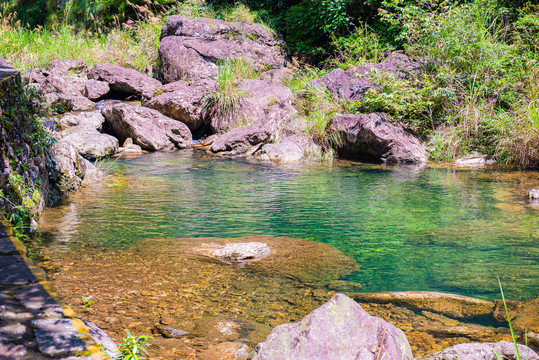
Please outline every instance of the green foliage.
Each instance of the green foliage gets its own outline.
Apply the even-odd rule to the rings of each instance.
[[[205,100],[204,107],[206,111],[206,117],[226,120],[233,116],[235,109],[239,106],[241,99],[246,93],[241,91],[238,86],[242,80],[256,78],[258,72],[253,63],[239,59],[230,59],[219,64],[217,78],[218,88],[214,91],[209,92]]]
[[[151,345],[148,341],[149,339],[153,339],[153,337],[146,335],[141,335],[137,337],[132,336],[128,329],[127,331],[127,336],[122,342],[118,344],[121,355],[114,359],[117,360],[141,360],[147,358],[141,354],[149,354],[145,347]]]
[[[378,62],[384,59],[385,53],[391,49],[388,45],[381,42],[380,36],[365,24],[365,25],[355,28],[354,31],[347,35],[339,37],[333,37],[331,44],[336,53],[335,57],[332,62],[333,64],[343,68],[346,68],[369,62]]]
[[[88,308],[95,304],[95,301],[91,300],[92,298],[92,296],[90,295],[88,296],[82,296],[81,305],[87,308]]]
[[[498,276],[498,281],[500,290],[502,297],[503,302],[510,331],[515,349],[515,353],[517,358],[517,360],[521,360],[521,358],[513,327],[512,327],[510,314],[508,309],[503,290],[500,280]],[[496,356],[499,360],[503,360],[502,356],[496,351],[494,351]]]

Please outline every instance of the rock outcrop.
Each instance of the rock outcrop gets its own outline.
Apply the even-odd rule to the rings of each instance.
[[[378,162],[392,164],[414,164],[427,162],[426,149],[424,145],[421,141],[405,131],[401,126],[391,124],[383,113],[369,113],[371,114],[347,115],[337,115],[332,118],[331,130],[338,138],[338,143],[335,145],[338,155],[346,159],[371,162]]]
[[[160,82],[133,69],[124,68],[116,65],[97,64],[88,71],[88,78],[108,83],[110,90],[117,93],[121,96],[126,97],[130,95],[140,96],[145,92],[152,92],[156,89],[161,86]]]
[[[286,65],[283,48],[284,44],[273,34],[261,25],[240,23],[229,23],[221,20],[200,18],[196,19],[183,16],[170,16],[162,30],[159,52],[163,65],[163,73],[165,82],[171,82],[179,80],[210,78],[217,78],[218,62],[230,59],[241,59],[253,63],[259,67],[281,68]]]
[[[118,136],[119,140],[123,142],[128,138],[132,138],[134,143],[140,145],[143,149],[153,151],[177,148],[181,149],[190,147],[192,143],[192,136],[188,127],[181,122],[167,117],[155,110],[139,106],[135,106],[124,103],[118,103],[118,104],[106,106],[102,109],[102,113],[113,130]]]
[[[188,126],[191,131],[195,131],[204,125],[204,121],[203,114],[205,105],[204,100],[207,92],[215,89],[215,84],[210,82],[189,84],[187,81],[178,81],[164,85],[156,90],[152,97],[142,102],[144,106],[157,110],[166,116],[182,122]]]
[[[271,333],[263,343],[259,344],[254,360],[273,360],[280,359],[313,360],[356,359],[360,360],[383,359],[413,360],[412,351],[404,333],[398,328],[379,318],[370,315],[366,312],[353,300],[342,294],[336,294],[326,303],[306,316],[301,322],[280,325],[273,329]]]
[[[252,124],[258,122],[267,123],[272,113],[270,108],[278,107],[283,117],[288,119],[295,110],[293,108],[291,104],[294,97],[290,89],[282,85],[265,80],[243,80],[238,87],[238,92],[243,95],[238,99],[237,104],[229,113],[224,114],[218,111],[210,111],[207,115],[211,117],[209,122],[214,133],[223,133],[232,129],[239,124]]]
[[[326,87],[327,87],[334,99],[342,99],[352,103],[361,100],[368,90],[376,87],[369,75],[371,71],[390,73],[397,79],[405,78],[411,73],[418,73],[420,66],[405,55],[394,55],[381,62],[377,63],[369,63],[365,65],[361,65],[346,71],[339,68],[335,69],[315,82]]]

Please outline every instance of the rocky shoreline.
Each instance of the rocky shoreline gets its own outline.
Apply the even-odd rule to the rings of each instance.
[[[181,16],[171,16],[163,28],[159,53],[163,66],[162,74],[148,68],[146,74],[115,65],[100,64],[90,67],[80,60],[54,60],[48,68],[28,70],[22,78],[27,87],[43,94],[47,106],[64,115],[50,119],[52,132],[56,140],[52,148],[55,176],[52,182],[60,194],[75,190],[84,182],[99,176],[100,171],[89,161],[115,155],[134,155],[149,151],[192,148],[194,138],[209,153],[227,156],[251,156],[261,161],[296,162],[331,149],[342,158],[388,164],[421,164],[427,161],[425,146],[419,139],[381,113],[359,114],[338,114],[331,118],[329,130],[333,140],[324,145],[305,130],[305,122],[294,107],[297,98],[287,85],[291,71],[280,40],[261,26],[232,23],[211,19],[193,19]],[[301,321],[276,327],[252,354],[245,342],[230,341],[226,336],[185,357],[244,359],[312,358],[331,359],[338,353],[340,358],[370,359],[386,355],[392,358],[412,359],[412,350],[404,332],[373,314],[402,323],[415,322],[408,335],[416,341],[449,338],[451,344],[471,341],[490,342],[481,345],[459,344],[423,359],[490,359],[494,349],[509,358],[514,357],[512,344],[505,342],[491,343],[503,339],[510,339],[507,329],[466,323],[469,319],[488,318],[501,324],[507,319],[499,301],[494,303],[447,294],[409,292],[372,294],[360,293],[336,294],[328,300],[330,294],[320,294],[316,300],[320,306]],[[363,65],[347,71],[338,68],[310,84],[329,93],[335,101],[355,102],[374,86],[367,76],[370,71],[388,72],[403,78],[419,67],[404,56],[395,55],[380,63]],[[536,350],[539,346],[538,298],[526,303],[511,302],[509,306],[516,331]],[[232,95],[224,93],[220,63],[238,60],[255,68],[256,77],[242,79]],[[162,335],[161,348],[170,345],[166,339],[184,338],[190,332],[172,327],[175,321],[162,317],[153,329]],[[253,259],[268,251],[263,247],[245,256],[237,245],[229,255],[219,253],[223,248],[208,250],[212,256],[234,262]],[[0,343],[0,358],[6,353],[17,359],[30,358],[10,332]],[[48,179],[32,161],[30,170],[12,169],[10,164],[4,164],[5,181],[14,170],[21,171],[26,179]],[[12,299],[13,290],[2,294],[3,307]],[[522,349],[530,359],[539,359],[532,349]],[[75,355],[76,351],[66,350],[49,356]],[[6,67],[5,72],[17,77],[16,71]],[[47,335],[55,330],[45,326],[42,331]],[[113,311],[126,313],[121,304]],[[300,280],[304,283],[320,278],[312,277]],[[223,323],[212,329],[222,333]],[[29,349],[40,349],[38,340]],[[357,334],[363,332],[370,338],[358,338]],[[42,209],[45,204],[44,197],[37,207]],[[279,264],[278,268],[283,272],[287,264]],[[135,295],[145,297],[143,290]],[[297,312],[293,321],[301,319]],[[309,336],[317,340],[308,343]]]

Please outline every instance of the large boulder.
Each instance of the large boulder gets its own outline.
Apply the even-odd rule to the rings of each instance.
[[[261,25],[240,23],[231,23],[220,20],[200,18],[196,19],[180,16],[170,16],[162,30],[159,52],[163,65],[163,71],[165,82],[190,79],[217,78],[217,62],[236,58],[251,62],[261,67],[279,68],[286,65],[284,54],[284,44],[273,34]]]
[[[258,122],[266,122],[269,113],[268,110],[270,106],[278,106],[286,112],[288,117],[295,111],[291,105],[294,97],[290,89],[285,86],[265,80],[243,80],[238,87],[238,92],[242,95],[235,106],[230,113],[224,114],[219,111],[211,111],[206,115],[210,117],[210,125],[214,133],[222,133],[230,130],[240,123],[251,124]]]
[[[152,151],[178,148],[183,149],[191,146],[192,142],[192,136],[188,127],[181,122],[170,118],[163,115],[158,111],[144,107],[131,105],[124,103],[116,103],[118,104],[106,106],[102,109],[102,113],[107,121],[122,142],[128,138],[132,138],[134,143],[140,145],[143,149]]]
[[[161,86],[160,82],[133,69],[124,68],[120,66],[116,65],[97,64],[88,71],[88,78],[90,79],[107,82],[111,91],[118,93],[118,95],[125,97],[132,95],[140,96],[145,92],[152,92],[156,89]]]
[[[531,349],[524,345],[518,344],[519,358],[517,356],[514,343],[505,341],[501,341],[496,343],[465,343],[452,346],[423,359],[426,360],[494,360],[498,359],[496,353],[500,355],[502,359],[509,360],[525,359],[530,360],[539,360],[539,355]]]
[[[110,92],[110,88],[108,83],[103,81],[93,80],[95,79],[90,79],[85,82],[83,94],[89,99],[93,101],[99,100],[103,98]]]
[[[204,123],[203,113],[204,109],[204,100],[207,92],[214,89],[216,85],[209,83],[196,83],[190,84],[184,81],[177,81],[165,85],[155,91],[156,94],[147,100],[143,101],[143,105],[156,110],[169,117],[182,122],[188,126],[193,131],[199,129]]]
[[[78,125],[63,131],[60,134],[64,139],[72,143],[80,154],[87,159],[93,159],[105,157],[113,155],[118,151],[119,145],[118,140],[111,135],[99,133],[92,125]]]
[[[269,107],[263,121],[260,121],[242,128],[236,128],[224,134],[213,137],[209,150],[215,153],[221,153],[229,155],[234,155],[248,153],[253,153],[263,144],[275,140],[283,123],[289,118],[290,114],[287,110],[276,105]]]
[[[398,164],[396,163],[409,164],[424,163],[427,159],[425,146],[421,141],[407,132],[400,126],[391,124],[387,119],[386,115],[382,113],[365,114],[353,115],[349,114],[345,115],[337,115],[332,118],[331,131],[335,134],[338,139],[336,146],[337,154],[341,157],[352,160]]]
[[[370,315],[365,311],[353,300],[342,294],[336,294],[326,303],[309,314],[300,322],[280,325],[275,327],[264,343],[259,344],[254,360],[276,360],[284,359],[307,360],[363,360],[386,359],[412,360],[412,352],[407,339],[402,331],[384,320]]]
[[[388,73],[392,74],[397,79],[405,78],[419,71],[420,65],[404,55],[394,54],[385,60],[379,63],[370,63],[358,66],[345,71],[345,70],[338,68],[328,73],[315,82],[326,87],[327,87],[334,99],[342,99],[352,103],[362,99],[365,93],[372,88],[376,88],[376,84],[371,80],[370,73],[373,71]]]

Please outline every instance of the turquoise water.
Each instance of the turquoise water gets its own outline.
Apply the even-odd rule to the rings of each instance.
[[[52,238],[51,246],[63,247],[75,243],[95,243],[110,246],[125,246],[146,237],[233,237],[257,235],[281,235],[329,243],[353,257],[361,266],[361,270],[346,279],[363,284],[363,291],[414,290],[443,291],[490,299],[499,297],[497,275],[501,277],[507,296],[512,299],[527,299],[539,296],[539,205],[528,204],[527,189],[539,186],[539,174],[496,171],[460,170],[449,168],[387,167],[336,161],[331,164],[281,165],[211,157],[200,151],[188,151],[149,154],[136,159],[124,159],[108,164],[109,170],[119,169],[124,173],[105,184],[90,186],[70,196],[58,206],[45,212],[41,226]]]

